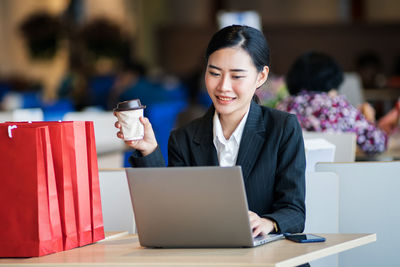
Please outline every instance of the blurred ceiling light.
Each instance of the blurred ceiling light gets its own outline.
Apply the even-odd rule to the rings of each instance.
[[[219,11],[217,15],[217,20],[219,28],[223,28],[234,24],[237,25],[246,25],[257,29],[261,31],[262,31],[261,18],[259,14],[255,11],[245,11],[237,12]]]

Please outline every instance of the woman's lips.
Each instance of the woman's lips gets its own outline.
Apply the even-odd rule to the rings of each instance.
[[[232,101],[236,99],[236,97],[219,96],[218,96],[216,96],[216,97],[218,101],[219,102],[223,104],[227,104],[232,102]]]

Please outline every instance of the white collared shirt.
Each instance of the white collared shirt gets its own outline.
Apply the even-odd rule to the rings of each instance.
[[[242,136],[244,128],[248,115],[249,111],[248,110],[228,140],[224,137],[222,127],[216,110],[213,119],[213,142],[216,149],[220,167],[221,166],[233,166],[236,164],[240,143]]]

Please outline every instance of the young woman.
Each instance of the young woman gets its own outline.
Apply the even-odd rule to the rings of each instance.
[[[261,32],[251,27],[234,25],[222,29],[213,36],[208,46],[206,54],[207,64],[205,78],[206,87],[213,104],[204,116],[191,122],[186,126],[171,132],[169,140],[168,166],[227,166],[240,165],[242,168],[249,208],[249,216],[254,236],[276,232],[303,232],[305,217],[305,156],[301,129],[294,115],[261,106],[252,100],[255,92],[267,79],[269,71],[269,47]],[[144,139],[126,143],[136,150],[130,160],[133,167],[146,167],[165,166],[163,158],[159,149],[150,123],[147,118],[140,118],[145,130]],[[117,136],[123,139],[123,134],[118,132]],[[116,127],[121,128],[117,122]]]

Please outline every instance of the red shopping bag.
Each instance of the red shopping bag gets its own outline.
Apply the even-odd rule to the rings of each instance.
[[[19,125],[0,124],[0,167],[1,171],[0,180],[0,257],[24,257],[39,256],[63,250],[60,216],[49,133],[47,127],[32,128]]]
[[[62,122],[39,122],[27,123],[34,126],[41,125],[48,125],[50,130],[51,137],[56,136],[53,139],[56,144],[54,144],[58,151],[62,149],[63,158],[70,159],[61,163],[65,166],[56,167],[56,170],[61,169],[70,169],[69,174],[72,181],[72,189],[75,208],[70,206],[69,211],[75,210],[75,217],[77,230],[78,234],[79,246],[81,246],[104,239],[104,231],[101,206],[100,192],[97,159],[93,122],[71,121],[66,121]],[[66,243],[65,250],[76,246],[71,239],[67,240],[71,242]],[[63,218],[66,228],[71,224],[65,220],[72,217],[68,216]],[[60,135],[63,140],[58,140]]]
[[[64,121],[62,122],[37,122],[29,123],[25,122],[24,124],[41,125],[48,125],[53,128],[62,125],[63,137],[63,143],[65,146],[65,150],[63,150],[63,156],[67,158],[69,162],[73,199],[73,208],[75,212],[75,222],[78,240],[78,246],[83,246],[92,243],[91,207],[90,198],[88,159],[86,136],[86,126],[84,121]]]
[[[91,211],[92,233],[92,241],[95,242],[104,239],[104,227],[102,213],[101,201],[99,179],[99,175],[96,149],[95,140],[94,125],[92,121],[86,121],[86,134],[87,142],[88,160],[89,178],[89,182],[91,201]]]
[[[66,142],[68,146],[68,153],[71,163],[71,171],[72,185],[74,196],[75,212],[79,246],[83,246],[92,243],[91,205],[90,198],[89,175],[88,156],[86,136],[86,126],[84,121],[66,121],[68,122],[63,122]]]
[[[75,212],[73,191],[72,184],[71,159],[73,153],[68,146],[64,124],[59,122],[35,122],[31,123],[23,122],[14,123],[9,121],[8,125],[22,125],[25,127],[40,127],[47,126],[49,130],[53,160],[54,164],[54,169],[56,180],[61,220],[63,239],[63,244],[64,250],[72,249],[78,246],[78,241]]]

